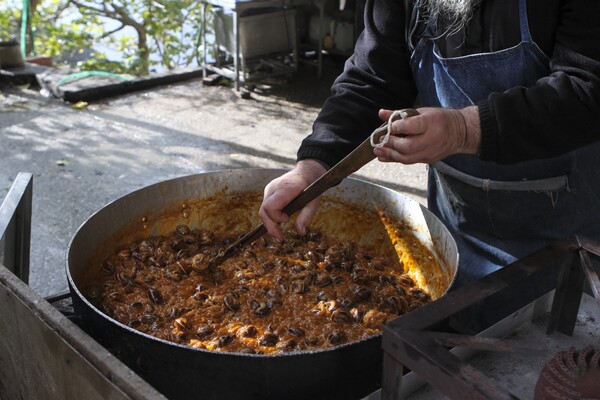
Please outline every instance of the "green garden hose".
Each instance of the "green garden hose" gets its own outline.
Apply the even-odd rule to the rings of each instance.
[[[83,71],[68,75],[64,77],[58,81],[57,86],[60,86],[73,81],[93,76],[114,77],[126,81],[134,79],[131,76],[115,74],[107,72],[101,71]]]

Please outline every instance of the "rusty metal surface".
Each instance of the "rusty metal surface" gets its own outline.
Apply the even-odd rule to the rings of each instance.
[[[381,397],[386,400],[399,399],[404,369],[408,368],[431,384],[451,399],[477,398],[517,398],[511,392],[452,354],[443,344],[479,347],[489,346],[493,350],[507,350],[504,342],[499,342],[496,349],[492,341],[471,340],[448,337],[436,332],[436,327],[461,310],[518,282],[529,278],[538,270],[559,259],[563,259],[561,275],[558,280],[548,325],[549,332],[555,330],[572,335],[584,287],[585,276],[594,293],[598,293],[597,276],[591,258],[597,259],[600,254],[598,245],[584,238],[575,237],[556,242],[480,280],[448,294],[440,301],[429,304],[391,323],[384,329],[383,344],[386,360],[384,371]]]
[[[545,352],[546,348],[543,344],[538,343],[534,341],[519,341],[485,337],[442,332],[429,332],[422,333],[427,340],[432,340],[437,344],[447,347],[468,347],[477,350],[489,350],[505,352],[513,352],[517,351],[522,352],[541,353]]]
[[[593,264],[588,253],[583,251],[579,253],[582,267],[588,282],[590,282],[590,289],[599,307],[600,307],[600,279],[597,273],[593,268]],[[596,252],[600,253],[600,249],[595,249]]]
[[[553,333],[555,330],[568,335],[572,335],[581,299],[585,277],[583,270],[580,268],[578,252],[574,252],[566,258],[562,267],[556,291],[555,298],[551,311],[551,319],[548,325],[547,333]]]

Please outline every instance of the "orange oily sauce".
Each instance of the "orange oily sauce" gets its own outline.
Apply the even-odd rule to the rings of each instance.
[[[208,260],[233,241],[232,237],[217,237],[209,231],[193,229],[181,224],[171,233],[131,243],[104,261],[100,275],[86,290],[87,296],[104,313],[134,329],[165,340],[193,347],[216,351],[265,354],[326,348],[367,338],[380,333],[385,323],[429,301],[430,297],[405,272],[405,268],[418,268],[424,262],[432,262],[425,248],[407,231],[394,231],[394,245],[402,247],[401,261],[383,257],[353,242],[342,242],[313,230],[302,238],[288,230],[284,244],[263,237],[213,271],[205,270]]]
[[[423,289],[435,298],[439,297],[450,286],[451,276],[444,272],[443,266],[431,250],[426,247],[413,233],[414,229],[405,223],[398,223],[398,221],[393,221],[388,217],[382,211],[378,211],[379,218],[386,230],[388,236],[400,259],[406,273],[412,277],[418,287]]]

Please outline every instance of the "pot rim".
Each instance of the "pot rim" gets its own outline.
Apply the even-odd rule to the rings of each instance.
[[[173,181],[185,179],[199,175],[232,173],[241,169],[224,169],[186,175],[164,180],[136,189],[109,202],[93,213],[78,227],[68,245],[66,256],[66,273],[71,294],[75,293],[78,299],[98,315],[130,333],[141,336],[162,344],[188,350],[214,355],[237,357],[242,356],[262,359],[301,356],[325,353],[340,350],[371,341],[381,339],[383,332],[355,341],[343,343],[335,346],[312,350],[299,350],[279,353],[263,354],[250,354],[238,352],[223,352],[193,347],[173,342],[136,330],[109,316],[100,310],[88,300],[79,289],[71,273],[70,262],[73,244],[82,228],[99,213],[106,208],[111,206],[129,196],[141,190],[149,190],[158,185],[163,185]],[[407,197],[385,186],[348,176],[347,180],[356,181],[377,187],[383,190],[394,192],[401,196]],[[269,168],[241,168],[245,171],[254,171],[282,173],[290,171],[285,169]],[[446,294],[453,285],[456,278],[455,272],[442,296]],[[398,319],[388,321],[385,326]]]

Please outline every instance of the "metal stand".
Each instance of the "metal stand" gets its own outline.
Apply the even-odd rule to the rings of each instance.
[[[516,399],[515,396],[466,362],[462,361],[447,349],[452,346],[484,349],[498,351],[515,351],[514,345],[498,339],[487,339],[466,335],[436,332],[435,327],[448,321],[454,314],[531,276],[559,259],[564,259],[555,293],[548,325],[548,334],[555,330],[572,336],[586,278],[599,307],[600,303],[600,281],[589,256],[600,257],[600,245],[582,237],[575,237],[554,243],[496,272],[446,295],[443,300],[430,303],[413,311],[385,326],[383,334],[384,362],[382,389],[382,400],[399,400],[404,370],[408,368],[419,376],[425,379],[451,399]]]
[[[203,0],[203,9],[201,33],[203,42],[202,57],[202,66],[205,72],[210,71],[227,78],[233,80],[235,89],[239,91],[241,83],[259,80],[278,75],[289,75],[296,72],[298,61],[298,46],[295,29],[291,38],[290,49],[292,60],[289,64],[279,62],[270,54],[264,54],[264,57],[253,57],[263,67],[270,68],[272,72],[249,74],[248,69],[249,59],[242,49],[241,26],[244,15],[248,10],[267,9],[276,9],[281,10],[285,18],[288,18],[287,12],[296,6],[309,4],[310,0],[249,0],[244,1],[226,0]],[[232,34],[233,42],[231,46],[232,66],[221,65],[218,59],[215,64],[208,63],[207,52],[207,15],[209,5],[231,14],[233,19],[232,26]],[[256,17],[258,15],[247,17],[249,18]]]

